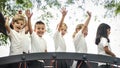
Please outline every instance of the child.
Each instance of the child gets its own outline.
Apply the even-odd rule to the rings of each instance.
[[[26,29],[24,30],[26,30],[23,36],[24,36],[23,39],[25,40],[21,41],[23,45],[23,53],[29,53],[31,44],[30,36],[28,30],[28,25],[27,20],[25,20],[26,24],[24,26],[22,30]],[[24,16],[24,15],[20,9],[16,15],[17,16]],[[13,25],[12,24],[14,23],[10,23],[11,30],[12,28],[13,30]],[[25,11],[26,17],[27,15],[27,11]],[[27,42],[29,43],[26,43]]]
[[[85,39],[86,35],[87,37],[88,31],[88,25],[91,18],[91,14],[92,13],[88,12],[87,11],[88,17],[84,24],[78,24],[73,35],[74,45],[75,47],[75,51],[78,53],[87,53],[87,45]],[[76,68],[88,68],[88,67],[84,61],[79,60],[77,63],[77,64]]]
[[[98,26],[98,27],[96,35],[95,43],[98,47],[98,54],[100,54],[110,56],[115,57],[115,55],[111,50],[109,43],[110,43],[109,35],[110,33],[110,26],[108,24],[102,23]],[[113,68],[109,66],[111,65],[104,63],[100,63],[98,64],[99,68]]]
[[[33,31],[31,23],[31,19],[32,13],[31,15],[30,10],[27,10],[28,12],[27,16],[28,14],[28,26],[31,37],[31,53],[35,53],[39,52],[37,53],[42,52],[47,52],[47,45],[45,40],[43,40],[45,39],[41,37],[44,35],[44,34],[46,30],[45,24],[41,21],[37,21],[35,24],[34,31]],[[35,60],[37,61],[33,61],[31,62],[29,67],[32,68],[44,68],[44,61],[42,60]]]
[[[60,23],[58,24],[56,33],[54,35],[53,40],[54,38],[55,50],[57,52],[66,52],[66,45],[65,41],[63,37],[66,33],[67,31],[67,26],[64,22],[63,24],[64,20],[65,16],[66,16],[67,12],[65,8],[62,8],[61,13],[62,13],[62,17]],[[69,68],[66,63],[66,60],[58,60],[57,63],[57,68]]]
[[[10,47],[10,55],[14,55],[23,54],[24,52],[24,45],[26,45],[22,42],[27,40],[24,39],[25,35],[25,34],[28,30],[24,27],[27,27],[26,22],[26,20],[24,16],[23,15],[19,15],[17,14],[13,17],[12,22],[12,28],[10,28],[9,23],[9,19],[7,16],[5,26],[8,33],[8,35],[10,39],[11,44]],[[11,64],[11,66],[9,67],[14,68],[21,67],[21,64],[23,66],[23,64],[21,63],[14,63],[16,64]],[[26,62],[24,65],[25,66],[26,66]]]
[[[21,15],[15,15],[13,19],[12,18],[12,23],[13,29],[10,28],[9,23],[9,19],[7,16],[5,26],[8,33],[8,35],[10,38],[11,43],[10,50],[10,55],[24,54],[23,53],[23,47],[22,40],[25,40],[23,38],[26,30],[24,29],[23,29],[26,23],[25,21],[25,17]]]
[[[62,13],[62,17],[60,22],[57,26],[57,30],[55,34],[54,35],[55,51],[58,52],[66,52],[66,44],[63,37],[66,33],[67,31],[67,25],[64,23],[63,22],[65,17],[67,13],[66,9],[64,8],[62,8],[61,13]]]

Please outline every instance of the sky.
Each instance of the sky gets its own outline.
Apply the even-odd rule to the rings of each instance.
[[[83,12],[82,10],[77,8],[78,4],[81,4],[81,2],[78,2],[73,5],[69,5],[69,6],[65,8],[68,10],[67,16],[66,16],[64,21],[67,25],[68,26],[68,30],[64,38],[65,38],[66,43],[67,47],[67,52],[75,52],[74,46],[72,42],[73,42],[72,37],[72,35],[74,31],[76,25],[80,23],[84,23],[84,22],[86,19],[87,18],[82,15],[85,14],[87,10],[88,11],[92,12],[92,17],[88,27],[88,36],[86,38],[88,50],[88,53],[95,54],[97,54],[97,45],[95,45],[94,40],[95,42],[96,31],[99,24],[104,22],[105,23],[109,24],[111,27],[111,33],[109,37],[110,39],[110,44],[112,51],[117,55],[115,56],[120,57],[120,38],[119,33],[120,35],[120,30],[119,25],[120,27],[120,21],[119,23],[120,19],[119,20],[120,16],[120,15],[119,15],[115,17],[109,18],[110,17],[106,18],[103,18],[104,15],[106,10],[103,6],[94,6],[90,0],[87,0],[86,3],[86,5],[84,5],[85,11]],[[50,10],[54,16],[55,17],[51,19],[50,18],[49,23],[50,21],[49,26],[52,32],[49,34],[46,32],[44,36],[44,38],[46,39],[48,46],[47,44],[48,50],[48,52],[54,52],[54,45],[52,37],[56,29],[56,27],[60,20],[61,16],[61,14],[59,10],[54,7],[53,8],[49,8],[49,12]],[[0,57],[8,56],[9,52],[9,46],[0,46]],[[31,11],[36,13],[33,13],[32,21],[32,25],[34,25],[34,22],[38,19],[35,19],[39,16],[38,13],[42,11],[38,11],[36,8]],[[62,1],[64,0],[58,0],[63,3],[63,7],[64,5],[64,1],[66,0]],[[97,15],[98,22],[94,20]],[[77,21],[74,19],[78,19]],[[58,18],[57,16],[58,14]],[[50,40],[52,41],[49,41]]]

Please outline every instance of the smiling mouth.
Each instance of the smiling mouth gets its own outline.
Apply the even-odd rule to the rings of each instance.
[[[16,28],[20,30],[20,27],[18,27]]]

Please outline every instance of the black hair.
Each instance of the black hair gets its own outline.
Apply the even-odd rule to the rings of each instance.
[[[102,37],[106,38],[109,43],[110,41],[107,34],[107,29],[110,29],[110,26],[108,24],[102,23],[98,26],[98,27],[96,35],[95,44],[98,45],[100,41],[101,36]]]
[[[45,25],[44,22],[40,21],[37,21],[35,24],[35,29],[37,24],[41,24]]]
[[[0,11],[0,32],[6,35],[7,35],[7,34],[5,26],[5,19],[2,13]]]

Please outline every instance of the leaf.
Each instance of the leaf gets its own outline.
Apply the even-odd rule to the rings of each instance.
[[[23,4],[24,2],[24,0],[16,0],[16,3],[19,4]]]
[[[74,0],[69,0],[65,3],[70,4],[74,4],[74,1],[73,3]]]
[[[116,16],[119,12],[120,14],[120,3],[119,5],[116,9],[115,12]]]

